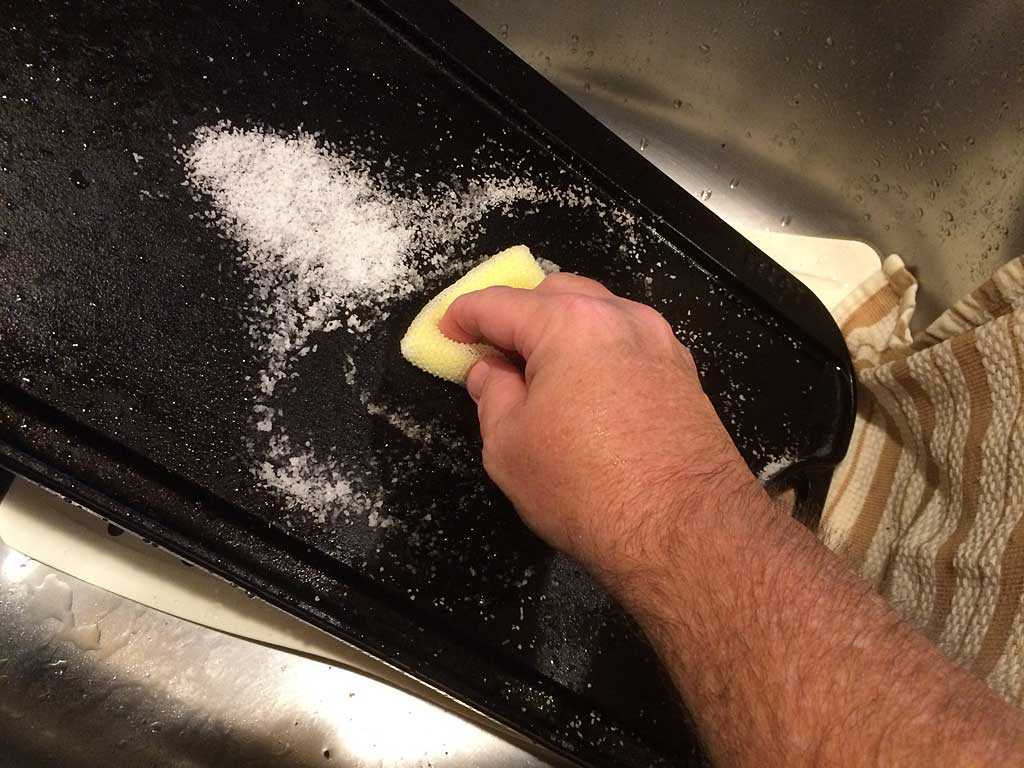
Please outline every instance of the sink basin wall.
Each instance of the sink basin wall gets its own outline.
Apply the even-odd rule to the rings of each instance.
[[[899,252],[921,279],[919,323],[932,318],[1008,260],[1024,253],[1024,45],[1024,12],[1012,0],[959,3],[722,3],[712,0],[677,2],[616,2],[612,0],[459,0],[455,3],[537,69],[630,142],[669,164],[683,185],[734,225],[781,230],[866,241],[883,254]]]

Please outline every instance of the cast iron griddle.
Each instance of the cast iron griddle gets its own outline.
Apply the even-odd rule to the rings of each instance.
[[[582,764],[643,766],[703,760],[692,731],[682,726],[675,698],[636,627],[583,572],[532,537],[478,467],[475,410],[462,391],[412,369],[397,354],[400,335],[426,298],[452,278],[438,276],[418,293],[393,303],[389,318],[364,334],[318,333],[315,351],[294,364],[278,422],[376,484],[392,527],[376,526],[363,514],[324,520],[292,510],[253,474],[264,451],[253,413],[262,353],[246,329],[256,298],[236,246],[199,215],[211,205],[187,187],[179,152],[198,128],[224,121],[288,133],[303,127],[328,141],[364,147],[375,168],[397,167],[426,187],[503,171],[586,188],[603,205],[625,211],[634,223],[626,233],[591,206],[571,209],[542,203],[492,215],[453,249],[453,258],[482,257],[519,241],[565,268],[603,280],[616,292],[656,305],[695,351],[705,386],[754,471],[782,458],[791,462],[782,479],[819,498],[846,445],[852,421],[852,377],[843,342],[827,314],[810,293],[448,4],[410,0],[290,3],[6,2],[0,5],[0,458],[5,464],[472,704]],[[442,439],[427,447],[368,410],[342,372],[347,359],[359,369],[359,391],[391,411],[436,428]]]

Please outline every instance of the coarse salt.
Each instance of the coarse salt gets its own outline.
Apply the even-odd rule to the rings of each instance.
[[[312,333],[340,331],[362,335],[387,316],[386,304],[422,287],[424,279],[467,267],[451,255],[453,244],[469,238],[484,216],[522,202],[536,203],[551,200],[571,208],[592,200],[577,193],[543,191],[531,180],[490,175],[459,185],[443,185],[432,193],[397,185],[370,173],[358,155],[303,131],[287,134],[261,127],[237,127],[225,121],[198,129],[180,155],[196,199],[212,205],[203,216],[236,243],[252,284],[251,334],[264,356],[253,423],[264,455],[255,463],[254,476],[281,495],[289,509],[304,509],[321,523],[361,510],[372,527],[392,525],[394,520],[381,513],[382,489],[373,486],[365,467],[349,466],[307,446],[297,449],[277,417],[278,384],[291,374],[293,361],[311,351],[307,341]],[[423,439],[425,428],[364,402],[371,415],[382,416],[408,436]],[[356,371],[346,370],[346,383],[354,386]]]

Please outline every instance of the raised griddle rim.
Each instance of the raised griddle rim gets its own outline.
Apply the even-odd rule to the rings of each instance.
[[[455,71],[458,79],[493,108],[520,121],[524,129],[539,137],[557,154],[642,208],[737,281],[756,301],[803,332],[833,360],[848,391],[839,399],[849,406],[838,422],[842,428],[830,451],[814,463],[828,467],[840,459],[852,430],[853,382],[849,358],[835,324],[811,293],[654,167],[640,162],[635,152],[446,1],[356,0],[356,4],[393,28],[407,40]],[[486,666],[476,648],[460,658],[464,674],[456,676],[432,660],[424,627],[390,609],[386,601],[375,598],[373,589],[348,591],[345,616],[328,613],[332,603],[316,603],[312,586],[305,595],[295,590],[295,572],[288,573],[283,561],[255,560],[255,553],[234,550],[226,540],[219,549],[157,523],[141,510],[177,504],[224,506],[225,530],[244,535],[251,524],[240,511],[207,491],[181,493],[195,484],[135,454],[14,386],[1,385],[0,399],[6,406],[75,440],[96,438],[88,448],[102,452],[117,471],[130,472],[152,487],[145,504],[129,506],[104,493],[99,486],[53,461],[41,461],[15,439],[0,444],[0,460],[19,474],[56,490],[68,498],[269,600],[274,604],[385,660],[403,671],[472,704],[499,721],[531,736],[570,760],[606,766],[612,758],[604,749],[569,740],[551,718],[532,717],[529,711],[510,717],[488,699],[494,689],[477,680],[474,687],[466,670],[521,685],[524,681],[563,700],[564,694],[553,686],[538,685],[534,674],[515,676],[503,667]],[[641,765],[653,755],[644,744],[631,738],[613,757]],[[284,553],[308,570],[312,553]],[[452,652],[453,639],[445,636],[442,652]],[[688,228],[701,232],[700,243],[685,234]],[[331,15],[329,5],[305,11]]]
[[[809,289],[650,162],[638,162],[637,152],[448,0],[352,0],[433,58],[444,60],[450,71],[481,100],[504,117],[515,116],[513,123],[533,139],[541,137],[550,150],[572,166],[585,168],[584,175],[633,203],[734,280],[736,290],[745,291],[753,304],[799,329],[825,357],[834,361],[838,412],[834,439],[824,452],[791,465],[776,480],[776,485],[795,488],[800,520],[813,529],[819,523],[833,468],[844,458],[852,434],[857,404],[855,376],[846,342],[832,315]],[[330,10],[320,7],[317,12],[329,15]]]
[[[356,4],[405,29],[398,30],[402,36],[426,36],[433,46],[435,56],[447,59],[466,84],[472,84],[475,94],[507,117],[514,112],[534,131],[550,139],[550,148],[565,159],[584,161],[588,178],[600,177],[606,185],[649,213],[734,278],[776,314],[796,324],[834,358],[849,361],[848,348],[832,316],[812,292],[653,164],[645,160],[641,166],[636,162],[642,155],[492,36],[448,0],[355,0]],[[694,239],[694,224],[702,235],[712,219],[711,237]],[[450,16],[438,12],[438,6],[447,6]]]

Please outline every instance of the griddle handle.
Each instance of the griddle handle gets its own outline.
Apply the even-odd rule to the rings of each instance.
[[[795,474],[788,474],[769,485],[766,489],[773,497],[791,490],[795,495],[792,512],[792,516],[812,531],[818,528],[832,478],[832,467],[808,467]]]

